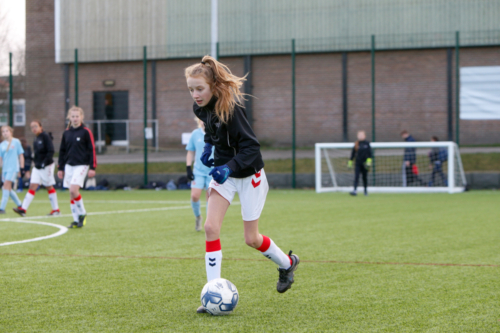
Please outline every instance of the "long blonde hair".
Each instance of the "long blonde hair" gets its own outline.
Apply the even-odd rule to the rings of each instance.
[[[76,111],[80,112],[81,118],[81,124],[83,124],[84,116],[84,112],[82,108],[74,105],[68,110],[66,119],[70,121],[69,122],[67,128],[70,128],[71,126],[70,116],[72,111]]]
[[[4,128],[10,129],[9,130],[11,133],[11,137],[9,141],[8,140],[8,144],[6,152],[8,152],[10,148],[12,140],[13,140],[14,136],[14,129],[10,126],[6,125],[2,125],[4,126],[1,126],[0,130],[2,133]]]
[[[185,69],[185,78],[201,76],[207,81],[213,94],[217,99],[214,112],[223,123],[227,123],[234,113],[234,107],[237,105],[242,107],[242,102],[244,99],[244,94],[239,90],[246,78],[246,74],[244,77],[240,77],[233,75],[228,67],[210,56],[207,55],[203,57],[201,62],[190,66]]]

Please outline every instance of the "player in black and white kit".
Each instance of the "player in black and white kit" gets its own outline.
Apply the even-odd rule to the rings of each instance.
[[[85,179],[87,175],[91,178],[95,176],[95,171],[97,164],[95,150],[94,139],[91,131],[83,124],[84,114],[83,109],[79,107],[74,106],[69,109],[67,118],[70,122],[62,137],[60,148],[58,166],[58,177],[63,179],[63,187],[69,188],[71,201],[71,209],[74,221],[67,228],[82,228],[86,223],[86,211],[84,207],[83,200],[79,192],[80,188],[83,187]]]
[[[34,167],[32,170],[29,189],[20,208],[14,208],[15,212],[22,216],[25,216],[30,205],[35,196],[37,190],[40,185],[42,185],[47,189],[52,209],[48,215],[53,216],[60,215],[60,211],[58,205],[57,194],[54,187],[55,183],[54,172],[55,165],[53,160],[54,150],[52,139],[43,129],[41,122],[37,120],[30,123],[31,132],[36,136],[33,143],[34,155]]]
[[[294,273],[299,263],[299,257],[291,252],[287,255],[268,237],[260,234],[258,230],[258,222],[265,203],[266,196],[269,188],[260,151],[260,145],[247,119],[245,111],[241,104],[243,94],[238,90],[245,79],[233,75],[228,67],[209,56],[204,56],[202,61],[185,69],[188,88],[195,102],[193,107],[195,115],[205,124],[205,147],[200,161],[208,167],[215,167],[209,172],[213,179],[209,186],[208,211],[205,223],[206,247],[206,272],[208,281],[221,277],[221,264],[222,256],[220,238],[220,231],[225,214],[236,193],[239,194],[244,227],[245,244],[258,250],[266,257],[278,265],[279,277],[276,290],[281,293],[288,290],[294,281]],[[206,313],[202,305],[196,312]],[[213,146],[215,147],[214,158],[210,158]]]

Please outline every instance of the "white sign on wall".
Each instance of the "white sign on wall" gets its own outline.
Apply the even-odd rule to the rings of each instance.
[[[481,66],[479,67],[464,67],[460,68],[460,119],[469,120],[500,120],[500,66]]]

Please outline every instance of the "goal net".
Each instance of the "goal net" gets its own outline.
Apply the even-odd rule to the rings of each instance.
[[[445,192],[452,193],[464,191],[466,187],[466,180],[458,148],[454,142],[377,142],[371,144],[373,159],[367,176],[368,192]],[[355,157],[350,167],[349,162],[354,143],[316,143],[315,148],[315,182],[316,192],[342,191],[348,192],[353,190],[356,165]],[[363,178],[360,174],[358,184],[358,191],[363,192]]]

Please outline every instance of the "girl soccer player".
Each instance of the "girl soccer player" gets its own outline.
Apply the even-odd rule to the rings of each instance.
[[[51,137],[43,129],[41,122],[37,120],[30,123],[31,132],[36,135],[33,143],[34,153],[34,167],[32,171],[28,193],[26,195],[20,208],[14,208],[15,212],[22,216],[26,216],[27,210],[35,196],[37,188],[42,185],[47,189],[52,209],[48,216],[53,216],[60,215],[60,211],[58,205],[57,194],[54,187],[55,183],[54,172],[55,165],[53,160],[54,148]]]
[[[205,223],[206,247],[206,265],[207,281],[220,278],[222,256],[220,238],[220,232],[223,220],[228,208],[237,192],[240,199],[245,241],[247,245],[256,249],[279,266],[279,278],[276,291],[282,293],[288,290],[294,281],[294,273],[299,263],[299,257],[291,252],[287,255],[268,237],[260,234],[258,230],[258,222],[265,203],[266,196],[269,188],[264,170],[264,165],[260,151],[260,145],[246,117],[245,111],[241,105],[243,95],[239,89],[245,79],[232,74],[228,67],[209,56],[204,56],[202,61],[185,69],[185,75],[190,93],[195,102],[193,108],[195,114],[205,125],[205,146],[201,158],[202,163],[208,167],[215,167],[209,172],[213,178],[209,185],[208,211]],[[206,310],[201,305],[196,312],[203,314]],[[210,158],[213,146],[215,147],[214,158]]]
[[[354,190],[349,193],[353,196],[357,196],[357,189],[360,172],[362,175],[363,182],[364,188],[364,195],[367,196],[368,195],[367,190],[368,185],[367,176],[368,171],[371,166],[372,160],[372,154],[371,147],[368,141],[366,141],[366,133],[363,131],[358,131],[357,136],[358,140],[356,141],[354,146],[352,150],[350,159],[348,162],[348,167],[352,168],[353,161],[356,156],[355,165]]]
[[[204,189],[208,190],[211,179],[210,172],[211,168],[207,167],[201,163],[200,158],[203,151],[204,145],[205,128],[203,122],[197,118],[195,118],[199,127],[192,132],[188,145],[186,146],[186,150],[188,151],[186,159],[187,178],[192,181],[191,184],[191,203],[194,215],[195,215],[195,227],[196,231],[201,231],[201,221],[200,198],[202,190]],[[193,160],[195,160],[194,167],[194,172],[192,166]]]
[[[10,195],[17,207],[21,206],[21,202],[16,193],[12,188],[13,182],[15,182],[20,174],[20,170],[24,168],[24,151],[20,141],[13,137],[14,129],[9,126],[1,126],[1,132],[4,140],[0,145],[0,154],[2,165],[2,179],[3,183],[2,192],[2,197],[0,207],[0,214],[5,214],[5,209]]]
[[[95,177],[95,169],[97,165],[96,158],[94,141],[92,133],[83,123],[84,115],[83,109],[79,107],[74,106],[69,109],[67,118],[70,122],[62,137],[60,148],[58,166],[58,177],[63,179],[63,187],[69,188],[71,201],[71,209],[74,221],[67,228],[82,228],[86,223],[86,211],[84,207],[83,200],[79,192],[80,188],[84,185],[85,176]]]

